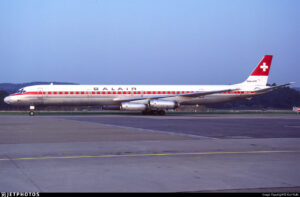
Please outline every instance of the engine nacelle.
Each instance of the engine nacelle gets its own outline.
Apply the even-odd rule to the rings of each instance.
[[[163,100],[153,99],[155,100],[150,100],[149,104],[150,106],[150,108],[163,109],[174,109],[179,106],[178,105],[176,102],[172,101]]]
[[[147,109],[147,105],[140,103],[135,103],[127,102],[123,102],[125,103],[121,103],[121,110],[136,111],[143,111]]]

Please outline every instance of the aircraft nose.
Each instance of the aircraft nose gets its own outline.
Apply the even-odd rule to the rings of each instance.
[[[8,104],[12,103],[11,102],[11,98],[12,97],[8,96],[4,98],[4,102]]]

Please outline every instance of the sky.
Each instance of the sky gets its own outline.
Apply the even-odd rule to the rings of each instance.
[[[144,0],[4,0],[0,0],[0,83],[19,83],[37,81],[46,81],[71,82],[83,84],[179,84],[232,84],[244,81],[265,54],[274,55],[268,83],[275,83],[280,84],[293,81],[296,87],[300,87],[300,0]]]

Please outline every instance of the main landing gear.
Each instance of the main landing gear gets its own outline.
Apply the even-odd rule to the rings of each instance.
[[[145,110],[147,111],[143,111],[142,114],[145,115],[165,115],[166,114],[165,110]]]
[[[30,112],[29,110],[29,116],[34,116],[35,114],[34,109],[35,111],[35,106],[30,106],[30,110],[29,108]]]

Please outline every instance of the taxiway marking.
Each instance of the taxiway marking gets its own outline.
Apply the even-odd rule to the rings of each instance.
[[[22,160],[34,160],[53,159],[71,159],[90,158],[104,158],[123,157],[138,157],[157,156],[173,156],[192,155],[213,155],[232,154],[260,154],[279,153],[300,153],[300,150],[280,150],[276,151],[253,151],[233,152],[204,152],[184,153],[167,153],[147,154],[129,154],[109,155],[105,155],[85,156],[71,156],[51,157],[37,157],[17,158],[0,158],[0,161]]]

